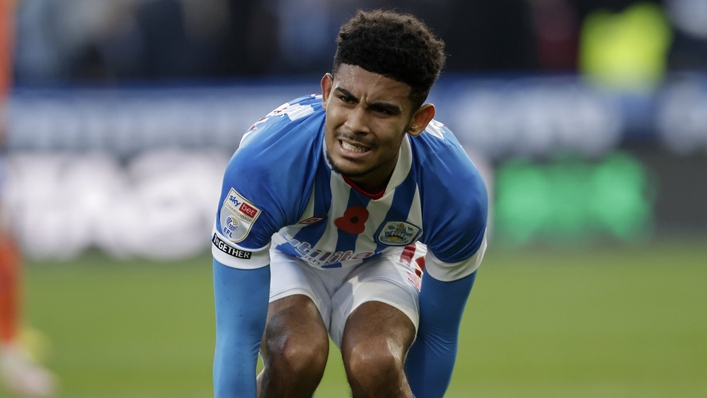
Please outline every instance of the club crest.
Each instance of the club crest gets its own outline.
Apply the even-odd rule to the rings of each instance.
[[[421,230],[420,228],[410,223],[401,221],[389,221],[380,228],[377,238],[378,243],[390,246],[405,246],[415,241],[419,237]]]

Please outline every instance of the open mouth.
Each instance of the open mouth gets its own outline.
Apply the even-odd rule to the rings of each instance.
[[[344,141],[340,140],[340,145],[341,143],[342,148],[348,151],[358,153],[364,153],[370,150],[369,149],[369,148]]]

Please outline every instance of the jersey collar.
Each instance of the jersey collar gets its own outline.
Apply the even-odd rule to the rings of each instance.
[[[410,171],[412,164],[412,153],[410,141],[410,137],[407,133],[402,141],[396,165],[392,175],[384,191],[378,194],[372,195],[364,193],[367,196],[374,200],[379,199],[392,192],[401,184],[405,181]],[[331,165],[326,155],[327,148],[324,135],[322,133],[322,156],[327,166],[331,170]],[[336,174],[341,178],[344,176]],[[357,188],[354,184],[352,187]],[[351,185],[348,181],[347,184]]]

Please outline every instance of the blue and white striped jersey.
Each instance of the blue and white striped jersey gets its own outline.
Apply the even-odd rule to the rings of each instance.
[[[345,178],[331,170],[325,155],[324,130],[325,113],[319,95],[312,95],[284,104],[253,125],[244,136],[226,171],[212,240],[214,258],[223,264],[237,268],[257,268],[270,264],[268,249],[272,243],[277,250],[302,259],[312,266],[325,268],[354,267],[381,253],[420,241],[428,246],[426,270],[439,281],[457,280],[470,274],[478,267],[486,247],[487,193],[481,176],[449,129],[434,119],[421,135],[414,137],[406,134],[394,172],[382,196],[373,198],[349,184]]]

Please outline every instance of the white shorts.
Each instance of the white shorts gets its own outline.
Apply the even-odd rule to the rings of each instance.
[[[409,247],[392,250],[353,268],[316,268],[299,259],[283,253],[270,247],[271,273],[270,302],[292,295],[302,294],[311,298],[317,306],[333,342],[340,348],[347,317],[360,305],[369,301],[379,301],[397,308],[409,317],[417,330],[419,322],[419,292],[426,248],[424,244],[418,243]]]

